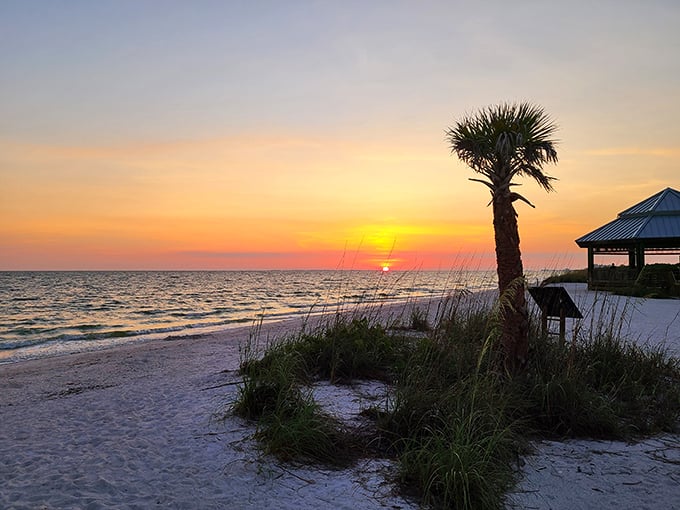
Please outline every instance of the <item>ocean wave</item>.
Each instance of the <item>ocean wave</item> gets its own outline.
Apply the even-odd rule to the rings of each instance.
[[[186,272],[79,272],[74,284],[74,273],[0,272],[0,349],[33,349],[38,353],[41,345],[48,346],[45,350],[51,355],[63,346],[90,345],[100,342],[109,345],[151,335],[168,335],[184,330],[217,329],[259,320],[269,321],[361,305],[409,299],[422,296],[445,295],[446,290],[461,285],[451,283],[449,273],[424,272],[396,278],[379,275],[371,271]],[[469,289],[491,288],[494,280],[486,274],[470,273],[466,283]]]
[[[105,329],[101,331],[94,330],[106,328],[102,325],[84,325],[72,328],[71,332],[64,332],[54,335],[43,335],[39,337],[30,339],[18,339],[12,340],[0,339],[0,350],[9,350],[58,343],[85,343],[102,340],[154,336],[179,332],[179,331],[200,329],[207,330],[213,330],[235,324],[253,323],[258,317],[249,315],[247,316],[239,316],[217,321],[208,321],[188,323],[177,325],[138,329]],[[261,314],[265,319],[271,320],[293,315],[294,314]],[[79,329],[77,333],[73,331]],[[53,327],[52,331],[57,330]]]
[[[39,345],[45,342],[39,340],[33,339],[35,340],[17,340],[13,341],[5,340],[0,340],[0,351],[15,350],[36,345]]]

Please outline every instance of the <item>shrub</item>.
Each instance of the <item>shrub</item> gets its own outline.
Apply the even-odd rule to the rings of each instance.
[[[428,320],[426,312],[419,308],[413,308],[411,313],[410,322],[410,328],[415,331],[424,332],[430,331],[431,327]]]
[[[315,333],[300,335],[271,347],[260,360],[248,360],[242,366],[242,372],[253,376],[253,371],[261,370],[277,364],[280,358],[296,358],[296,362],[293,370],[296,380],[308,382],[318,379],[327,379],[334,383],[359,378],[389,380],[391,368],[403,360],[408,347],[409,339],[389,334],[385,328],[376,324],[371,324],[367,318],[355,319],[349,322],[337,316],[331,325]]]
[[[679,270],[678,265],[666,264],[648,264],[643,267],[640,272],[632,290],[635,296],[654,298],[666,298],[676,296],[680,296],[680,288],[676,274]]]
[[[577,270],[567,270],[564,272],[559,274],[553,275],[545,279],[541,284],[542,285],[552,284],[559,283],[588,283],[588,269],[579,269]]]

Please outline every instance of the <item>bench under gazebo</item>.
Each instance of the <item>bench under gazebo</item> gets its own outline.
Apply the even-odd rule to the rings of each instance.
[[[657,255],[680,255],[680,192],[671,188],[666,189],[621,212],[616,219],[576,240],[577,246],[588,249],[588,284],[590,289],[621,287],[628,286],[636,280],[646,262],[646,256]],[[627,266],[596,266],[596,256],[620,255],[629,257]]]

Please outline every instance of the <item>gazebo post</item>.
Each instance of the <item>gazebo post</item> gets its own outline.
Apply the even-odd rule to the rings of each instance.
[[[636,257],[637,261],[636,268],[636,275],[638,275],[645,264],[645,251],[644,246],[641,242],[636,245],[636,250],[637,254]]]
[[[594,261],[594,249],[591,245],[587,248],[588,264],[588,272],[587,276],[588,280],[588,285],[589,287],[593,284]]]

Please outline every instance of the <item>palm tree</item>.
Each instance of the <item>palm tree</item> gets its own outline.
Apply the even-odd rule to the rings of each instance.
[[[519,199],[534,208],[528,200],[510,189],[519,184],[512,182],[513,178],[527,176],[532,178],[547,192],[553,191],[552,183],[554,179],[543,172],[543,164],[557,163],[556,141],[551,138],[557,128],[541,107],[527,103],[511,104],[506,103],[487,107],[456,122],[454,126],[446,130],[446,137],[451,149],[461,160],[487,179],[469,179],[485,185],[491,190],[496,256],[501,308],[501,338],[506,368],[513,373],[522,369],[526,363],[528,352],[528,317],[516,211],[512,204]]]

